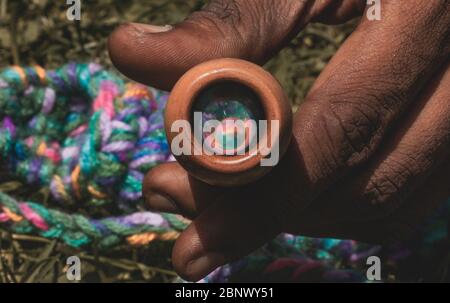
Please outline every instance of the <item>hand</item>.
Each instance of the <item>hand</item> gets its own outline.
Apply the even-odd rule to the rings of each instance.
[[[438,0],[382,1],[382,21],[370,21],[363,17],[359,26],[341,48],[321,75],[294,117],[293,139],[287,154],[271,173],[254,184],[240,188],[226,189],[209,186],[192,178],[176,163],[164,164],[150,171],[145,179],[144,194],[150,208],[183,214],[193,219],[193,223],[179,237],[173,251],[173,263],[179,274],[188,280],[198,280],[220,265],[248,254],[283,231],[318,237],[350,238],[368,242],[387,243],[404,239],[450,195],[450,55],[450,2]],[[109,48],[112,61],[123,73],[139,81],[168,90],[184,72],[200,62],[219,57],[238,57],[262,64],[280,49],[309,22],[320,21],[339,23],[364,12],[364,0],[297,0],[216,0],[175,27],[158,28],[150,25],[132,24],[121,26],[110,37]]]

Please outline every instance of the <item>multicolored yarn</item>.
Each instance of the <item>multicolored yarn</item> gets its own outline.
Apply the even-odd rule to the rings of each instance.
[[[38,66],[26,68],[15,66],[4,70],[0,75],[0,162],[6,171],[28,184],[49,188],[52,198],[60,203],[60,207],[81,213],[97,214],[106,208],[113,214],[131,213],[138,210],[141,199],[142,181],[145,173],[157,164],[171,159],[163,128],[162,112],[168,95],[139,84],[125,84],[122,79],[96,64],[79,64],[71,63],[52,71],[47,71]],[[70,215],[32,202],[22,202],[0,192],[0,223],[16,233],[35,233],[48,238],[60,238],[70,245],[78,247],[94,242],[106,247],[113,246],[125,239],[131,244],[145,244],[157,238],[170,240],[175,238],[178,230],[186,225],[182,219],[174,216],[156,214],[149,212],[137,212],[129,215],[96,220],[77,214]]]
[[[8,224],[9,231],[22,234],[34,234],[50,239],[55,238],[60,239],[72,247],[79,247],[95,243],[100,248],[107,248],[121,243],[125,240],[131,245],[145,245],[154,240],[175,240],[180,232],[187,224],[173,215],[165,214],[158,214],[150,212],[139,212],[124,216],[99,219],[90,219],[82,215],[76,214],[71,215],[55,209],[49,209],[39,204],[31,202],[19,202],[10,196],[0,192],[0,203],[2,211],[0,215],[0,224]],[[179,221],[179,224],[170,224],[174,221]]]
[[[131,245],[145,245],[155,240],[174,240],[189,222],[178,216],[141,211],[141,184],[144,174],[158,163],[172,160],[163,129],[162,113],[168,95],[139,84],[125,83],[120,77],[95,64],[78,64],[72,63],[55,70],[47,71],[37,66],[28,68],[10,67],[0,73],[0,169],[27,184],[47,189],[54,203],[52,208],[46,204],[28,201],[0,191],[0,227],[16,233],[33,234],[61,240],[73,247],[83,247],[93,244],[105,249],[123,243]],[[399,281],[417,281],[436,280],[434,269],[443,268],[445,277],[445,269],[449,267],[450,240],[449,235],[450,201],[437,216],[413,240],[394,247],[373,246],[348,240],[320,239],[282,235],[251,255],[214,271],[202,282],[253,281],[332,281],[345,282],[365,281],[366,257],[374,254],[382,258],[384,280],[389,280],[392,274]]]
[[[144,86],[137,84],[125,85],[121,79],[95,64],[68,64],[54,71],[46,71],[39,67],[26,68],[14,67],[5,70],[0,76],[0,109],[2,121],[0,132],[0,152],[9,172],[24,179],[29,184],[36,184],[49,187],[54,198],[63,204],[90,205],[96,206],[116,202],[122,207],[134,209],[134,202],[140,200],[143,175],[156,164],[169,160],[169,149],[165,139],[161,111],[165,103],[166,95],[152,96],[155,92]]]

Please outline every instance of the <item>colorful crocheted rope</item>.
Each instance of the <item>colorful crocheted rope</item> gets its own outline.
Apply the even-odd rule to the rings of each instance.
[[[125,239],[131,244],[144,244],[156,238],[173,239],[185,224],[181,218],[147,212],[137,212],[126,216],[101,219],[89,219],[79,213],[97,214],[107,207],[110,213],[120,214],[137,211],[141,197],[141,185],[144,174],[158,163],[171,160],[163,128],[162,112],[168,95],[139,84],[124,84],[123,79],[95,64],[78,64],[72,63],[52,71],[47,71],[38,66],[26,68],[15,66],[4,70],[0,75],[0,163],[5,171],[29,184],[49,188],[52,198],[60,203],[62,209],[75,210],[77,214],[68,214],[31,202],[24,202],[0,192],[0,224],[17,233],[36,233],[48,238],[60,238],[70,245],[77,247],[94,242],[106,247],[116,245]]]
[[[115,202],[126,208],[134,209],[133,202],[139,201],[141,194],[141,182],[144,174],[157,163],[167,161],[170,156],[163,129],[161,110],[164,105],[166,96],[162,95],[155,98],[152,91],[146,87],[138,84],[125,85],[121,79],[95,64],[69,64],[54,71],[46,71],[39,67],[27,68],[13,67],[5,70],[0,76],[0,108],[2,119],[2,126],[0,130],[0,153],[10,172],[23,178],[28,183],[49,186],[54,198],[64,204],[102,205]]]

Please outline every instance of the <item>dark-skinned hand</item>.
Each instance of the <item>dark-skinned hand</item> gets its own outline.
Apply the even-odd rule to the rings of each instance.
[[[370,21],[365,16],[365,0],[215,0],[179,25],[162,27],[140,24],[125,24],[110,35],[109,48],[112,61],[121,72],[138,81],[163,89],[170,89],[181,75],[193,66],[213,58],[235,57],[263,64],[310,22],[341,23],[359,15],[363,16],[358,27],[340,49],[320,76],[294,118],[293,137],[289,150],[278,166],[264,178],[246,187],[226,189],[207,185],[194,179],[177,163],[163,164],[150,171],[145,178],[144,193],[148,206],[153,210],[180,213],[194,220],[181,235],[173,248],[173,264],[179,274],[189,280],[198,280],[219,266],[246,255],[282,232],[319,237],[348,238],[374,243],[390,243],[405,239],[450,196],[450,0],[382,0],[381,21]]]

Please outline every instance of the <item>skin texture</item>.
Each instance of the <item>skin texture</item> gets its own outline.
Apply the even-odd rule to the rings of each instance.
[[[189,280],[198,280],[220,265],[248,254],[281,232],[287,232],[319,237],[349,238],[374,243],[392,243],[406,238],[450,196],[450,63],[450,2],[438,0],[382,1],[382,21],[369,21],[363,17],[359,26],[338,52],[320,76],[294,118],[293,140],[287,153],[278,166],[266,177],[248,186],[230,189],[209,186],[192,178],[176,163],[164,164],[150,171],[144,181],[144,195],[150,209],[184,214],[195,220],[177,241],[173,250],[173,264],[180,275]],[[186,70],[200,62],[219,57],[236,57],[262,64],[280,49],[309,22],[339,23],[364,13],[365,1],[359,0],[219,0],[213,1],[202,11],[194,14],[181,24],[161,28],[139,24],[130,24],[119,27],[110,37],[109,48],[113,62],[123,73],[133,79],[168,90]]]

